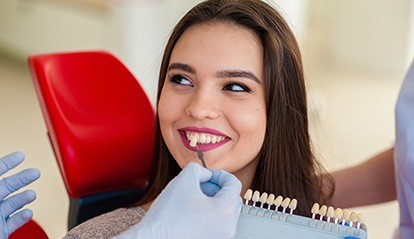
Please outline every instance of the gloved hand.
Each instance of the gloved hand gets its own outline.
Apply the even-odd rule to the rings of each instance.
[[[10,234],[30,220],[33,214],[30,209],[25,209],[15,213],[18,210],[27,204],[35,200],[36,196],[35,192],[30,189],[8,197],[12,193],[38,179],[40,175],[39,169],[27,169],[18,173],[2,179],[0,181],[0,239],[7,239]],[[24,155],[20,152],[15,152],[0,159],[0,176],[19,165],[24,159]]]
[[[235,235],[239,215],[241,210],[242,202],[240,197],[241,185],[240,181],[233,175],[224,171],[206,169],[195,163],[189,163],[176,178],[171,181],[153,203],[141,222],[135,225],[125,232],[114,238],[119,239],[138,239],[142,238],[151,239],[164,239],[169,238],[176,239],[190,239],[230,238]]]
[[[414,170],[414,90],[414,60],[405,78],[398,97],[396,108],[396,142],[394,152],[394,163],[396,170],[396,176],[398,197],[400,210],[400,217],[399,236],[401,239],[414,238],[414,177],[411,175]]]

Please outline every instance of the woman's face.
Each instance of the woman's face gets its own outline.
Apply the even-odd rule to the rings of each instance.
[[[171,56],[166,78],[162,90],[158,106],[158,112],[162,134],[168,148],[180,167],[184,167],[190,162],[200,162],[197,156],[197,148],[202,151],[208,168],[223,169],[240,177],[246,174],[253,175],[257,165],[257,156],[263,144],[266,126],[266,112],[263,76],[263,50],[259,40],[252,32],[238,26],[222,23],[213,24],[198,24],[187,29],[179,39],[174,48]],[[192,147],[193,143],[197,143],[197,147]]]

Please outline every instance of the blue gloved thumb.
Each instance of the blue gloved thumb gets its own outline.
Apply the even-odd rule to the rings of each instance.
[[[220,191],[221,187],[216,184],[216,183],[209,181],[208,181],[200,184],[201,189],[205,195],[212,197],[213,196],[219,191]]]

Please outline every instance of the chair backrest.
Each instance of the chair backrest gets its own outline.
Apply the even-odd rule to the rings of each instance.
[[[37,239],[48,239],[47,235],[44,231],[34,220],[30,220],[30,221],[12,233],[9,237],[9,239],[26,239],[30,238]]]
[[[152,159],[154,127],[154,110],[146,94],[136,79],[126,67],[115,57],[107,52],[99,51],[92,52],[77,52],[34,55],[29,57],[28,62],[37,95],[46,124],[50,141],[53,149],[68,193],[71,198],[79,198],[98,193],[119,190],[144,188],[149,172]]]

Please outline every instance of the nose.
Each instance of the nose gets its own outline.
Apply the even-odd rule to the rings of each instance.
[[[198,120],[209,119],[214,119],[220,116],[220,97],[216,94],[214,94],[211,90],[199,88],[195,91],[190,100],[186,108],[186,114],[189,116]]]

